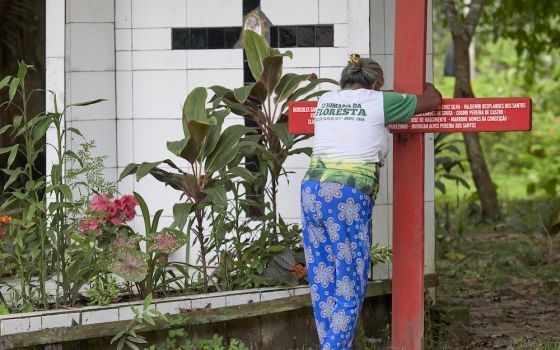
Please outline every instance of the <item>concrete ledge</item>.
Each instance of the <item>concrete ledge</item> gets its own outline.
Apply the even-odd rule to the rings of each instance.
[[[79,309],[61,310],[17,314],[0,316],[0,349],[16,349],[21,347],[60,343],[80,340],[113,336],[126,326],[134,316],[129,308],[133,305],[141,305],[143,302],[114,304],[104,307],[88,307]],[[240,319],[300,309],[310,306],[309,286],[303,286],[292,288],[264,288],[170,298],[154,300],[151,306],[164,313],[171,319],[181,319],[185,325],[199,325]],[[366,298],[391,294],[391,280],[370,282]],[[425,275],[425,288],[438,286],[437,275]],[[143,332],[163,330],[169,327],[166,323],[158,322],[155,327],[146,327]]]

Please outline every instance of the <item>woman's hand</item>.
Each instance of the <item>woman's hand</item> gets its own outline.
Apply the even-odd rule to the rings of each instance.
[[[441,103],[442,97],[441,93],[430,83],[425,83],[424,87],[424,91],[422,95],[417,95],[417,102],[415,112],[415,114],[420,114],[432,111],[440,107]]]

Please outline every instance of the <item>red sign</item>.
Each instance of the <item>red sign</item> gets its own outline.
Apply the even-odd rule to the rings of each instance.
[[[522,97],[514,98],[466,98],[444,99],[441,108],[436,111],[414,116],[409,124],[390,124],[389,129],[393,132],[456,132],[523,131],[531,130],[532,103],[530,98]],[[315,113],[317,102],[313,101],[290,102],[289,111],[289,132],[293,134],[313,134]]]

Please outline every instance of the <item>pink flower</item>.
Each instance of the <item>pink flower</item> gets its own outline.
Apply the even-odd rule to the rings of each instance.
[[[105,211],[107,206],[110,202],[110,201],[107,196],[103,195],[94,195],[92,199],[90,205],[91,210],[96,211]]]
[[[121,198],[122,199],[117,199],[113,202],[115,205],[118,211],[121,212],[126,209],[126,205],[125,201]]]
[[[99,225],[99,222],[95,219],[81,219],[79,223],[79,229],[81,232],[85,232],[94,230],[98,229]]]
[[[123,224],[123,222],[119,216],[113,216],[115,217],[110,217],[109,220],[113,225],[119,225]]]
[[[108,219],[110,219],[113,217],[117,216],[118,214],[117,206],[113,203],[110,202],[106,207],[105,209]]]

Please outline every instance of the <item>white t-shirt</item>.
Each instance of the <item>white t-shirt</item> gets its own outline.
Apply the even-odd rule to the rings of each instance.
[[[315,131],[313,153],[310,168],[304,180],[333,182],[356,187],[371,195],[376,194],[376,189],[379,178],[376,174],[377,168],[384,163],[389,149],[389,133],[387,125],[393,122],[408,123],[416,108],[416,96],[391,92],[384,92],[367,89],[350,89],[325,93],[319,100],[315,117]]]

